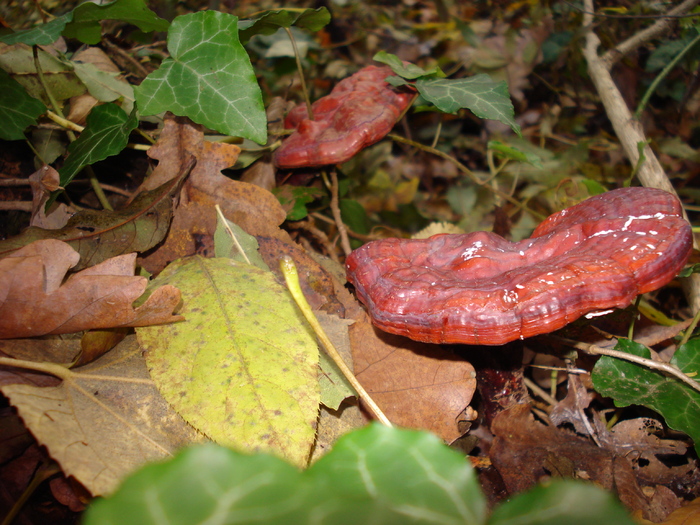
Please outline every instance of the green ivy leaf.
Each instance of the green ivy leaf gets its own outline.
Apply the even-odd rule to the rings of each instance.
[[[646,406],[660,413],[671,428],[685,432],[694,440],[696,450],[700,451],[700,420],[697,416],[700,412],[700,393],[677,379],[624,360],[603,356],[597,362],[592,372],[593,385],[598,392],[613,399],[616,406],[622,407],[634,404]],[[696,378],[700,370],[700,341],[694,340],[678,348],[670,362],[686,374]],[[650,358],[650,350],[643,345],[621,338],[614,349],[642,357]]]
[[[288,185],[282,185],[272,190],[272,192],[278,200],[287,214],[287,220],[296,221],[304,219],[308,214],[307,205],[323,195],[323,192],[317,188]]]
[[[60,184],[63,188],[73,179],[82,168],[121,152],[127,145],[130,132],[137,126],[138,121],[135,113],[128,115],[118,106],[112,103],[94,107],[88,116],[85,129],[77,140],[68,147],[68,156],[64,165],[60,171]]]
[[[261,454],[250,456],[212,445],[184,450],[167,462],[148,465],[127,479],[112,496],[94,501],[84,516],[84,525],[113,525],[129,523],[168,525],[211,522],[222,523],[270,524],[274,523],[332,525],[380,524],[503,525],[523,524],[552,525],[587,525],[593,523],[634,524],[625,510],[613,497],[594,485],[573,481],[556,481],[516,497],[496,509],[487,522],[487,506],[474,470],[462,455],[450,449],[434,436],[423,432],[385,427],[373,424],[340,437],[331,451],[305,471],[299,472],[279,459]]]
[[[46,106],[40,101],[30,96],[23,87],[6,72],[0,68],[0,121],[4,122],[0,128],[0,140],[20,140],[25,138],[23,131],[29,126],[36,124],[36,119],[46,111]]]
[[[582,483],[571,480],[557,480],[545,485],[539,486],[526,493],[515,496],[495,509],[487,525],[538,524],[536,525],[580,525],[601,524],[632,525],[636,523],[612,495],[591,484]]]
[[[319,30],[325,26],[330,22],[330,14],[326,7],[321,7],[317,9],[304,9],[300,11],[289,9],[267,11],[260,16],[253,19],[238,21],[239,36],[241,43],[245,44],[254,36],[259,34],[264,35],[272,35],[281,28],[288,28],[294,26],[314,32]]]
[[[159,31],[167,31],[169,26],[168,21],[159,17],[147,7],[145,0],[117,0],[109,4],[101,5],[91,2],[86,2],[73,9],[73,19],[66,24],[63,35],[68,38],[75,38],[84,43],[92,45],[99,43],[101,39],[101,29],[100,20],[117,20],[133,24],[144,32]]]
[[[135,90],[137,103],[142,115],[152,115],[170,111],[177,115],[186,116],[197,122],[222,133],[249,138],[260,144],[265,144],[267,137],[267,122],[260,89],[248,56],[238,40],[237,31],[237,17],[215,11],[206,11],[177,17],[173,22],[168,35],[168,49],[172,57],[163,61],[159,69],[152,73]]]
[[[296,471],[282,461],[268,456],[245,456],[230,450],[210,446],[187,449],[167,463],[148,466],[127,480],[112,497],[95,502],[86,514],[86,525],[102,525],[131,522],[147,525],[158,523],[203,523],[218,513],[218,523],[308,523],[341,525],[366,523],[461,524],[484,524],[486,501],[480,491],[475,472],[459,453],[451,450],[436,437],[422,432],[386,428],[375,424],[346,435],[338,441],[330,452],[304,472]]]
[[[66,26],[73,18],[73,11],[57,18],[49,22],[37,26],[33,28],[22,30],[0,37],[0,42],[10,45],[21,43],[28,45],[48,45],[56,41],[60,36]]]
[[[416,79],[420,77],[434,76],[441,77],[445,76],[439,67],[436,66],[430,70],[426,70],[418,66],[411,63],[405,63],[397,56],[384,51],[380,51],[374,55],[373,60],[390,66],[394,73],[406,79]]]
[[[497,141],[493,140],[488,142],[488,149],[493,150],[496,155],[508,159],[529,164],[539,169],[543,169],[541,158],[536,154],[532,152],[527,152],[510,145]]]
[[[419,92],[425,99],[434,104],[442,111],[448,113],[454,113],[463,107],[471,110],[477,117],[500,121],[510,126],[520,136],[520,128],[514,119],[514,109],[509,96],[507,85],[505,81],[498,82],[494,81],[486,74],[480,74],[464,79],[420,79],[414,84]]]

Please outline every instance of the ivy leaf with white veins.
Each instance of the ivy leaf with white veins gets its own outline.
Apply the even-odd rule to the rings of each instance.
[[[0,128],[0,140],[21,140],[25,138],[23,131],[29,126],[35,124],[38,117],[46,111],[46,106],[40,101],[30,96],[23,87],[8,74],[0,68],[0,119],[4,123]]]
[[[78,173],[83,167],[90,165],[121,152],[127,145],[130,132],[136,127],[138,122],[135,114],[127,115],[117,104],[105,104],[92,109],[87,118],[87,124],[85,129],[77,140],[70,145],[68,149],[69,154],[63,167],[59,170],[61,187],[65,187]],[[51,204],[58,193],[54,192],[47,205]]]
[[[443,112],[454,113],[463,107],[471,110],[478,118],[497,120],[510,126],[516,133],[520,134],[520,128],[514,119],[514,109],[508,91],[508,87],[505,81],[497,82],[493,80],[486,74],[481,74],[463,79],[420,79],[414,84],[421,95]]]
[[[138,107],[143,115],[153,115],[168,111],[180,116],[186,116],[198,123],[225,134],[247,138],[263,145],[267,139],[267,123],[261,92],[248,56],[238,37],[238,17],[215,11],[205,11],[178,17],[173,21],[168,36],[168,47],[171,57],[163,61],[159,69],[150,74],[135,90]]]

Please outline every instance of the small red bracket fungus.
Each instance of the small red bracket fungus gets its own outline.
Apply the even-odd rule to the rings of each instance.
[[[368,66],[339,82],[329,95],[321,98],[312,104],[314,120],[308,119],[306,105],[300,105],[290,111],[285,120],[285,129],[296,129],[273,154],[274,163],[280,168],[289,169],[304,167],[317,167],[345,162],[366,147],[380,140],[389,133],[396,122],[412,101],[414,94],[406,91],[399,91],[384,80],[394,74],[390,67]]]
[[[374,324],[382,330],[424,342],[496,345],[554,331],[588,313],[627,306],[638,295],[660,288],[674,278],[687,261],[692,248],[691,227],[682,216],[681,204],[670,193],[650,188],[625,188],[599,195],[551,216],[536,228],[531,238],[514,243],[488,232],[452,235],[444,234],[421,240],[385,239],[371,242],[352,252],[346,262],[348,280],[355,286],[358,297],[367,307]]]

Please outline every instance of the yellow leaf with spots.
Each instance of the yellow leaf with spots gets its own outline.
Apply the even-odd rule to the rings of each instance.
[[[272,273],[225,258],[206,259],[196,256],[171,263],[154,282],[153,286],[169,283],[178,287],[182,293],[183,307],[180,312],[187,320],[164,327],[150,327],[137,332],[139,342],[147,352],[146,357],[151,375],[165,399],[193,426],[218,443],[245,451],[268,451],[300,465],[306,464],[313,443],[319,403],[318,370],[318,346],[286,289],[276,281]]]

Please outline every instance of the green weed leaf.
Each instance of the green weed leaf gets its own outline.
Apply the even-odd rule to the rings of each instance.
[[[46,111],[46,106],[40,101],[30,96],[23,87],[8,74],[0,68],[0,121],[4,122],[0,128],[0,140],[21,140],[25,138],[23,131],[29,126],[36,124],[36,119]]]
[[[137,331],[139,342],[147,352],[147,362],[152,376],[163,396],[187,422],[216,442],[241,450],[251,451],[264,450],[279,455],[298,465],[305,464],[314,441],[316,420],[319,406],[317,345],[286,289],[276,281],[272,273],[225,258],[206,259],[196,256],[171,263],[153,282],[153,287],[171,283],[181,291],[184,306],[179,312],[187,320],[182,323],[149,327]]]
[[[75,38],[84,43],[92,45],[99,43],[101,39],[101,29],[100,20],[117,20],[133,24],[144,32],[159,31],[167,31],[169,25],[168,21],[159,17],[147,7],[145,0],[117,0],[109,4],[101,5],[91,2],[83,3],[74,9],[72,20],[67,23],[63,35],[68,38]]]
[[[420,79],[414,84],[421,95],[443,112],[454,113],[463,108],[470,109],[478,118],[497,120],[510,126],[516,133],[520,134],[520,128],[514,119],[514,109],[509,96],[507,84],[503,81],[499,82],[493,81],[487,74],[480,74],[464,79]]]
[[[94,107],[87,118],[87,123],[85,129],[77,140],[68,147],[68,156],[64,165],[59,171],[60,177],[60,184],[63,188],[73,179],[82,168],[121,152],[127,145],[130,132],[137,127],[138,121],[135,114],[127,115],[117,104],[107,104]]]
[[[237,17],[214,11],[205,11],[178,17],[174,20],[168,35],[168,48],[172,57],[163,61],[159,69],[149,75],[135,91],[138,107],[142,114],[149,115],[170,111],[177,115],[190,117],[193,121],[228,135],[245,137],[263,145],[267,138],[267,123],[260,89],[248,56],[238,40]]]
[[[326,7],[321,7],[317,9],[289,10],[276,10],[268,11],[256,18],[247,20],[240,20],[238,23],[239,35],[241,43],[245,44],[254,36],[259,34],[264,35],[272,35],[281,28],[288,28],[294,26],[314,32],[319,30],[325,26],[330,22],[330,14]]]
[[[598,392],[613,399],[616,406],[622,407],[634,404],[646,406],[660,413],[671,428],[685,432],[694,440],[696,450],[700,450],[700,420],[697,416],[700,412],[700,393],[678,380],[661,373],[627,361],[604,356],[597,361],[592,373],[593,385]],[[676,365],[682,372],[695,378],[700,369],[700,341],[694,340],[680,347],[673,356],[671,364]],[[650,352],[645,346],[625,339],[620,339],[614,349],[650,359]]]

